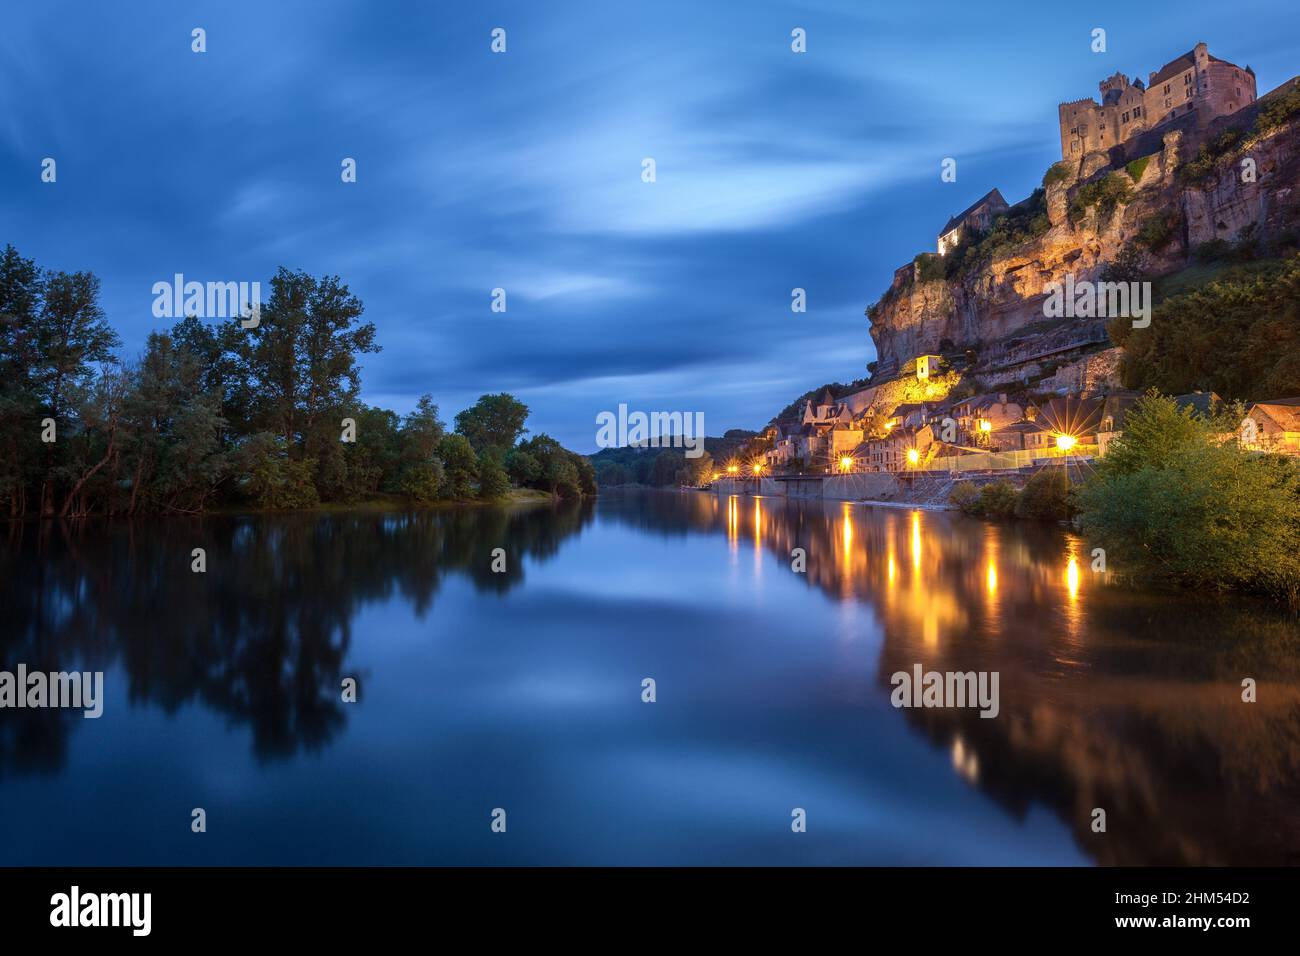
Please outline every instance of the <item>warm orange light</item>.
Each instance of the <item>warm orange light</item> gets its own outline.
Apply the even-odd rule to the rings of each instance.
[[[839,464],[841,471],[848,472],[852,470],[853,464],[853,458],[850,456],[842,456],[839,460]]]
[[[992,428],[992,423],[988,420],[981,420],[979,424],[980,430],[984,432],[990,432]]]
[[[1066,581],[1069,594],[1072,600],[1077,597],[1079,585],[1079,569],[1077,560],[1073,557],[1069,557],[1067,566]]]
[[[734,464],[730,464],[727,468],[728,473],[733,474],[737,473],[738,469],[738,466]]]
[[[757,475],[761,473],[763,467],[761,463],[755,463],[753,466],[753,473]]]
[[[919,461],[919,451],[914,448],[908,450],[907,457],[909,464],[916,465]]]
[[[1058,448],[1063,451],[1067,451],[1074,447],[1077,441],[1075,437],[1067,434],[1061,434],[1056,437],[1056,444]]]
[[[721,477],[720,473],[715,472],[712,476],[713,480],[717,480]]]

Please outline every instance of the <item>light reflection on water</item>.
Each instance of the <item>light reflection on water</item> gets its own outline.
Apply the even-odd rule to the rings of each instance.
[[[98,722],[60,711],[0,711],[0,790],[9,823],[0,863],[882,863],[887,864],[1276,863],[1300,860],[1300,683],[1296,619],[1262,606],[1120,590],[1093,569],[1085,543],[1055,526],[984,523],[952,514],[702,493],[626,493],[554,508],[242,517],[103,525],[12,524],[0,533],[0,666],[105,669],[109,701]],[[1001,714],[989,721],[972,710],[891,708],[889,675],[917,664],[936,671],[998,671]],[[187,829],[191,807],[206,805],[222,839],[196,840]],[[510,810],[509,838],[493,839],[486,816],[497,805]],[[357,676],[362,699],[344,705],[337,691],[344,676]],[[208,574],[189,574],[188,553],[207,547]],[[789,833],[790,808],[808,809],[808,833]],[[1091,808],[1106,807],[1109,833],[1090,833]],[[1258,680],[1259,703],[1241,703],[1240,680]],[[508,573],[490,572],[491,548],[507,549]],[[640,702],[643,677],[656,678],[657,703]],[[807,572],[792,569],[794,548],[806,550]]]

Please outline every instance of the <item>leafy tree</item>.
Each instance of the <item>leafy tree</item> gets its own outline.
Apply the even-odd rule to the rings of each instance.
[[[520,487],[531,487],[541,477],[541,466],[537,459],[532,455],[520,448],[513,448],[505,455],[503,463],[511,480]]]
[[[1292,459],[1248,452],[1224,435],[1234,432],[1233,415],[1216,418],[1194,417],[1190,409],[1180,409],[1172,400],[1150,392],[1126,417],[1124,433],[1098,462],[1094,476],[1080,494],[1080,522],[1086,535],[1106,549],[1110,568],[1133,578],[1154,578],[1197,589],[1233,589],[1259,591],[1296,603],[1300,598],[1300,471]]]
[[[259,507],[271,509],[299,509],[312,507],[319,503],[319,497],[312,479],[316,463],[309,459],[295,461],[290,458],[286,438],[263,431],[249,437],[239,447],[236,454],[236,467],[240,483],[249,499]]]
[[[1015,506],[1016,517],[1039,520],[1066,520],[1072,515],[1071,485],[1065,468],[1046,467],[1031,475],[1021,490]]]
[[[504,467],[485,449],[478,458],[479,497],[488,500],[497,500],[505,498],[510,494],[511,486],[510,479]]]
[[[1166,394],[1183,394],[1197,389],[1214,391],[1228,399],[1259,400],[1300,394],[1300,254],[1282,260],[1232,266],[1207,283],[1163,300],[1154,310],[1149,328],[1133,329],[1130,319],[1114,319],[1109,326],[1110,337],[1125,350],[1119,371],[1126,387],[1140,389],[1155,388]]]
[[[271,280],[269,301],[261,307],[259,325],[243,331],[234,342],[241,380],[236,390],[247,398],[253,425],[284,437],[287,454],[293,458],[319,457],[322,450],[338,442],[341,418],[354,416],[360,384],[357,355],[378,350],[373,323],[359,323],[364,306],[337,277],[314,278],[302,272],[281,268]],[[226,327],[238,330],[240,320],[232,317]]]
[[[455,431],[466,437],[476,452],[492,449],[498,457],[514,446],[518,440],[526,431],[525,425],[529,412],[528,407],[508,393],[482,395],[473,406],[458,413],[455,418]]]
[[[407,464],[402,470],[398,485],[398,491],[420,504],[427,504],[436,501],[442,495],[446,481],[442,462],[436,457],[426,461]]]
[[[478,479],[478,461],[471,445],[463,435],[451,434],[443,437],[438,447],[438,456],[442,461],[445,472],[444,488],[447,496],[456,499],[467,499],[474,495],[474,486]]]

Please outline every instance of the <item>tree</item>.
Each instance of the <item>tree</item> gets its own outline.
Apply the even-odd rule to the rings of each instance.
[[[473,496],[475,483],[478,478],[478,461],[469,442],[463,435],[451,434],[444,437],[439,444],[438,455],[442,462],[445,472],[445,491],[448,496],[455,499],[467,499]]]
[[[497,500],[505,498],[510,495],[511,485],[510,478],[502,465],[485,449],[478,457],[479,497],[488,500]]]
[[[71,394],[85,394],[90,389],[95,365],[112,362],[119,339],[107,322],[99,303],[100,281],[90,272],[44,274],[39,285],[40,305],[36,312],[30,353],[31,361],[30,379],[40,409],[66,430],[73,425],[68,416]],[[45,478],[41,488],[41,514],[54,513],[56,456],[55,443],[45,445]],[[101,394],[115,402],[120,396],[120,390],[114,387]],[[115,411],[106,421],[116,425]],[[65,474],[70,474],[69,469],[58,469]],[[65,501],[65,512],[70,498]]]
[[[318,279],[282,267],[271,280],[269,301],[261,307],[259,325],[243,330],[237,317],[226,323],[235,348],[239,360],[236,393],[246,398],[253,426],[282,436],[290,459],[314,458],[318,462],[333,460],[333,446],[338,443],[342,417],[355,417],[359,387],[358,354],[378,351],[373,323],[359,323],[364,306],[336,276]],[[332,485],[339,485],[339,475],[328,476]]]
[[[1165,397],[1149,392],[1126,417],[1124,432],[1097,464],[1095,473],[1080,495],[1080,523],[1086,535],[1106,550],[1110,568],[1133,578],[1154,578],[1192,588],[1255,590],[1296,603],[1300,598],[1300,470],[1293,459],[1248,452],[1229,436],[1235,433],[1234,417],[1200,418]]]
[[[541,475],[541,465],[535,457],[521,448],[513,448],[505,455],[503,463],[510,478],[515,484],[521,487],[532,487]]]
[[[512,447],[526,431],[525,425],[529,412],[528,407],[507,393],[481,396],[474,405],[455,416],[455,431],[468,439],[475,452],[481,452],[491,449],[499,457]]]

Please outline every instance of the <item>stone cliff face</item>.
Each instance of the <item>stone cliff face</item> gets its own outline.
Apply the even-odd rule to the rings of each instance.
[[[1196,247],[1213,240],[1237,241],[1251,234],[1265,243],[1297,228],[1300,218],[1300,120],[1297,116],[1273,131],[1220,158],[1203,181],[1190,183],[1176,171],[1195,157],[1196,147],[1244,119],[1235,113],[1197,137],[1177,130],[1163,136],[1163,148],[1149,156],[1136,182],[1122,165],[1118,170],[1134,190],[1128,202],[1106,217],[1094,206],[1071,222],[1070,206],[1081,188],[1114,172],[1107,154],[1091,153],[1062,181],[1048,186],[1044,197],[1048,227],[1042,234],[950,278],[925,280],[918,265],[898,270],[892,286],[868,313],[878,356],[876,378],[889,378],[913,355],[974,350],[977,358],[971,370],[987,380],[1023,381],[1044,367],[1032,365],[1046,356],[1071,357],[1071,347],[1094,351],[1105,346],[1104,319],[1045,320],[1044,302],[1050,284],[1063,282],[1069,273],[1075,282],[1092,281],[1129,246],[1142,247],[1144,275],[1162,276],[1187,266]],[[1138,244],[1139,230],[1157,218],[1171,225],[1172,234],[1157,252]],[[1254,161],[1253,182],[1241,163],[1245,158]]]

